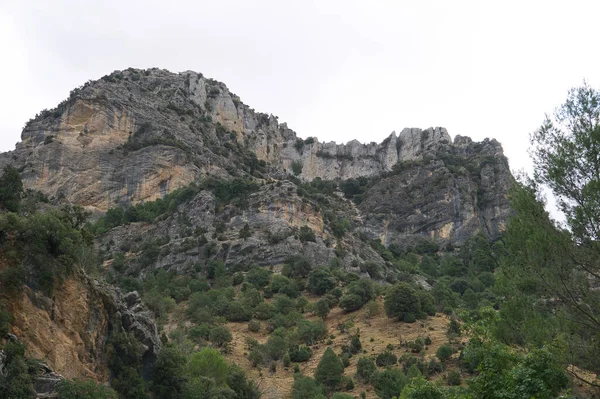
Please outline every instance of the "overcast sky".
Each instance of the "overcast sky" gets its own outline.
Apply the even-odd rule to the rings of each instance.
[[[528,134],[541,124],[543,118],[564,100],[568,89],[586,80],[595,87],[600,87],[600,59],[597,18],[600,13],[600,1],[363,1],[262,1],[258,0],[166,1],[142,0],[54,1],[0,0],[0,88],[0,152],[14,148],[24,123],[42,109],[55,107],[75,87],[117,69],[159,67],[175,71],[194,70],[223,82],[247,104],[256,110],[276,115],[302,137],[316,136],[322,141],[381,141],[393,131],[408,127],[444,126],[451,135],[467,135],[478,141],[488,136],[501,141],[514,171],[527,165]]]

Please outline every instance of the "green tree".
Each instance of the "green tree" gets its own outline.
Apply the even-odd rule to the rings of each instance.
[[[122,333],[114,333],[109,340],[109,360],[108,364],[112,375],[111,386],[118,392],[120,399],[141,399],[146,398],[145,385],[143,380],[140,375],[142,365],[141,361],[143,352],[142,345],[132,334]]]
[[[300,375],[301,376],[296,377],[294,381],[292,393],[292,399],[325,399],[322,389],[315,380],[309,377]]]
[[[315,371],[315,380],[323,385],[330,392],[335,391],[340,385],[341,379],[344,369],[342,362],[329,346],[324,353]]]
[[[317,295],[322,295],[335,287],[337,283],[335,278],[328,269],[322,267],[313,269],[308,276],[308,280],[307,289],[311,292]]]
[[[25,346],[19,343],[14,343],[10,342],[5,345],[3,349],[6,356],[4,373],[0,374],[0,398],[16,398],[23,399],[36,398],[33,390],[32,381],[25,359]]]
[[[401,282],[391,288],[388,292],[385,297],[384,307],[386,314],[389,318],[396,318],[401,321],[405,320],[409,314],[414,316],[412,317],[418,317],[421,313],[421,307],[418,294],[415,288],[407,282]]]
[[[17,169],[9,165],[4,167],[3,173],[0,177],[0,208],[3,208],[10,212],[18,212],[20,208],[20,200],[23,193],[23,184],[19,173]]]
[[[496,283],[507,302],[500,309],[504,317],[499,330],[500,335],[505,342],[520,343],[534,342],[539,346],[539,337],[562,336],[568,349],[566,361],[596,372],[600,371],[600,347],[594,343],[600,331],[600,292],[594,288],[600,283],[600,223],[600,107],[600,93],[589,86],[585,85],[570,91],[564,104],[560,106],[552,116],[548,116],[540,128],[531,135],[531,152],[535,167],[533,179],[522,178],[520,184],[515,184],[510,192],[511,206],[516,212],[509,222],[505,236],[506,253],[501,262],[500,281]],[[542,186],[550,187],[566,219],[566,226],[558,225],[546,212],[542,198]]]
[[[451,346],[447,345],[441,345],[436,352],[436,355],[443,365],[450,358],[454,352],[453,348]]]
[[[330,308],[329,303],[328,301],[324,299],[320,299],[315,305],[315,314],[325,320],[327,316],[330,312]]]
[[[400,395],[404,387],[408,383],[408,379],[399,368],[391,368],[383,371],[375,373],[372,378],[372,382],[374,386],[376,394],[383,399],[392,399],[392,398]]]
[[[214,382],[215,386],[218,387],[226,386],[228,371],[229,373],[229,367],[221,354],[216,350],[211,348],[205,347],[198,352],[191,354],[187,367],[187,372],[190,378],[197,381],[206,378]]]
[[[152,379],[151,390],[156,397],[168,399],[176,399],[181,397],[185,391],[187,380],[185,373],[186,358],[176,347],[165,347],[158,355],[154,366]]]

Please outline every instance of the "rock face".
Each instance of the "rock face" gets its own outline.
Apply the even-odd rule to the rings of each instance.
[[[66,378],[90,378],[100,381],[109,381],[109,372],[107,365],[107,343],[111,333],[119,331],[131,332],[145,346],[144,361],[146,368],[150,367],[162,345],[152,314],[142,304],[136,293],[129,294],[124,297],[113,287],[95,282],[79,272],[66,280],[54,290],[54,295],[51,299],[38,292],[26,287],[22,295],[9,303],[14,319],[11,327],[12,332],[27,348],[29,356],[44,361],[52,371]]]
[[[386,245],[420,237],[458,245],[477,230],[493,238],[497,237],[509,212],[506,190],[512,181],[500,144],[493,140],[476,143],[458,135],[453,142],[444,128],[405,129],[398,134],[393,133],[381,143],[362,144],[354,140],[346,144],[321,143],[315,138],[301,139],[275,116],[259,113],[245,105],[223,84],[191,71],[176,74],[157,69],[143,70],[129,69],[113,73],[73,91],[70,97],[53,110],[46,110],[27,124],[22,133],[22,140],[12,152],[0,154],[0,166],[10,163],[20,168],[26,187],[39,190],[51,197],[62,198],[100,213],[118,204],[131,204],[157,199],[176,189],[212,176],[221,179],[247,177],[261,182],[286,180],[293,173],[304,183],[317,179],[343,181],[348,179],[369,178],[376,180],[357,209],[348,204],[349,213],[341,216],[351,222],[353,230],[381,240]],[[292,196],[298,185],[289,182],[284,191],[265,192],[254,197],[251,206],[241,214],[229,215],[214,211],[214,199],[206,191],[185,210],[193,224],[214,232],[214,223],[222,220],[228,233],[247,223],[254,231],[287,231],[305,224],[317,231],[323,245],[313,249],[298,247],[297,242],[282,240],[276,244],[253,236],[243,241],[228,238],[217,243],[219,253],[227,263],[252,260],[261,264],[278,263],[284,255],[301,249],[326,263],[337,246],[324,244],[332,231],[323,227],[323,212],[314,206],[307,212],[306,200]],[[176,240],[186,236],[177,233],[182,227],[176,220],[153,227],[136,227],[136,232],[147,237],[164,234]],[[192,262],[200,248],[173,255],[156,267]],[[116,242],[131,234],[125,227],[110,234]]]

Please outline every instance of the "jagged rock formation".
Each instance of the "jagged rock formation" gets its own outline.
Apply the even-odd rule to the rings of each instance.
[[[8,304],[14,319],[11,328],[12,333],[26,346],[30,357],[39,359],[46,363],[49,369],[65,378],[92,378],[99,381],[108,381],[110,373],[107,367],[107,343],[111,333],[122,331],[131,332],[144,345],[145,351],[143,360],[146,368],[150,368],[162,345],[152,314],[143,306],[136,292],[124,296],[113,287],[90,279],[80,271],[57,286],[52,299],[26,286],[21,297],[13,298]],[[46,386],[40,382],[40,387]]]
[[[384,238],[385,244],[401,238],[403,234],[419,234],[458,243],[478,228],[493,237],[497,236],[508,213],[508,203],[504,195],[512,178],[498,142],[473,143],[467,138],[457,137],[454,144],[445,128],[405,129],[398,135],[393,133],[381,143],[362,144],[354,140],[346,144],[320,143],[315,137],[302,141],[284,124],[279,124],[276,117],[258,113],[246,106],[223,84],[191,71],[175,74],[159,69],[141,70],[128,69],[85,84],[54,110],[44,112],[25,126],[17,150],[0,155],[0,164],[12,163],[20,167],[26,186],[56,197],[62,197],[95,211],[105,211],[116,204],[133,203],[155,199],[208,175],[223,177],[250,173],[263,177],[284,178],[295,162],[301,166],[300,178],[305,181],[321,178],[328,180],[375,176],[388,172],[399,162],[428,160],[427,165],[419,166],[422,173],[414,173],[410,184],[388,179],[387,184],[394,187],[393,196],[386,196],[387,210],[397,216],[381,223],[374,221],[373,214],[380,213],[368,200],[359,210],[368,213],[370,233]],[[456,167],[448,164],[447,155],[476,163],[485,157],[495,158],[479,174],[468,179],[438,174],[440,168]],[[263,172],[256,173],[256,162],[267,165]],[[408,200],[404,195],[421,196],[422,201]],[[423,190],[436,191],[433,198]],[[431,185],[433,175],[440,186]],[[264,203],[262,208],[270,208],[275,205]]]

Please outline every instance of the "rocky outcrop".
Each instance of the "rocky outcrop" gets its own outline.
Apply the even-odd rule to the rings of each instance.
[[[416,155],[409,161],[398,164],[394,173],[382,179],[368,191],[359,208],[366,217],[367,231],[379,238],[387,246],[393,243],[403,246],[414,243],[424,238],[443,243],[461,244],[474,234],[480,232],[491,238],[497,238],[504,229],[504,224],[511,210],[507,196],[512,177],[500,145],[496,140],[486,140],[481,143],[474,143],[469,139],[458,136],[453,144],[445,143],[437,148],[436,152],[423,156]]]
[[[511,177],[500,145],[494,141],[475,143],[459,135],[453,143],[445,128],[405,129],[398,134],[393,133],[381,143],[362,144],[355,140],[345,144],[322,143],[316,138],[301,139],[275,116],[256,112],[245,104],[223,84],[191,71],[176,74],[157,69],[141,70],[129,69],[113,73],[73,91],[68,99],[52,110],[43,112],[27,124],[22,133],[22,139],[14,151],[0,155],[0,165],[10,163],[19,167],[26,187],[36,189],[54,198],[62,198],[100,213],[116,205],[157,199],[174,190],[209,176],[220,178],[247,176],[254,178],[284,180],[292,173],[306,183],[316,179],[337,180],[393,174],[380,184],[389,185],[387,194],[366,201],[359,209],[359,220],[369,221],[363,230],[387,243],[402,240],[402,236],[418,235],[458,243],[475,230],[480,230],[495,238],[508,215],[508,203],[505,196]],[[246,259],[241,254],[252,254],[259,263],[272,263],[275,254],[292,252],[298,249],[290,242],[281,241],[282,248],[267,247],[251,238],[242,243],[230,242],[224,256],[239,261]],[[264,226],[265,215],[276,214],[296,203],[284,193],[277,199],[263,197],[255,207],[261,211],[243,215],[249,223]],[[398,175],[394,168],[407,162],[422,163],[418,168]],[[214,215],[204,212],[193,223],[208,224],[214,222]],[[240,217],[225,221],[237,228]],[[325,252],[319,250],[318,259],[326,260]],[[389,211],[391,215],[374,217]],[[293,219],[286,228],[295,226]]]
[[[111,334],[115,331],[131,332],[145,347],[144,359],[146,368],[150,367],[162,345],[152,314],[141,303],[137,294],[129,294],[125,297],[112,287],[92,280],[79,272],[66,280],[54,290],[55,294],[50,298],[25,286],[23,294],[9,303],[14,319],[10,330],[27,348],[28,356],[41,360],[47,364],[48,368],[66,378],[90,378],[100,381],[108,381],[110,373],[107,367],[107,343]]]

